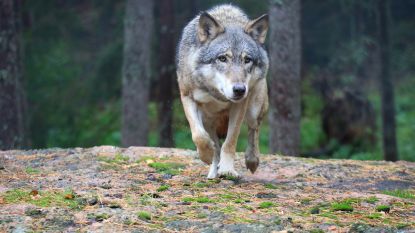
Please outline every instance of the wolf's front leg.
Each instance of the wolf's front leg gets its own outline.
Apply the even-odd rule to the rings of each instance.
[[[197,151],[201,160],[207,164],[211,164],[215,152],[215,148],[214,143],[205,129],[203,125],[202,114],[200,110],[197,105],[190,97],[181,95],[181,99],[184,107],[185,114],[190,126],[192,135],[192,139],[195,144],[197,148]]]
[[[220,146],[220,142],[218,137],[216,133],[216,129],[215,125],[212,124],[207,127],[207,130],[210,136],[213,140],[215,145],[215,150],[212,161],[207,178],[210,179],[212,179],[217,178],[218,174],[218,166],[220,158],[220,150],[221,150]]]
[[[218,173],[219,176],[224,176],[229,175],[238,177],[238,173],[235,171],[234,164],[236,148],[238,137],[239,137],[240,129],[242,123],[245,115],[247,103],[248,102],[245,98],[242,103],[232,104],[229,114],[229,122],[228,127],[227,136],[223,144],[221,149],[219,166]]]

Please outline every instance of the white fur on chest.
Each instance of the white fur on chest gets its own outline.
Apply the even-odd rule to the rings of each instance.
[[[193,97],[195,101],[202,105],[202,108],[206,111],[213,113],[219,112],[221,111],[229,108],[230,104],[229,102],[223,102],[216,99],[207,92],[199,89],[197,89],[193,91]]]

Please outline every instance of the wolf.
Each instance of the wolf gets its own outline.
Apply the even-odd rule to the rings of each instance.
[[[234,166],[236,147],[241,125],[245,119],[248,126],[248,143],[245,155],[245,165],[253,174],[259,165],[259,152],[258,141],[260,124],[268,108],[268,99],[266,79],[269,65],[269,60],[264,45],[269,23],[268,16],[265,14],[251,21],[240,8],[232,5],[220,5],[200,13],[184,27],[178,47],[176,59],[178,83],[182,105],[191,130],[192,139],[196,146],[200,159],[211,166],[207,178],[215,178],[225,176],[239,177]],[[220,144],[220,138],[224,138],[223,145]]]

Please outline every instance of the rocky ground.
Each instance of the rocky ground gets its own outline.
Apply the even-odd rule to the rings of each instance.
[[[405,162],[394,163],[374,161],[322,160],[271,155],[263,155],[257,173],[253,176],[246,171],[242,157],[237,159],[237,169],[243,174],[243,178],[228,177],[209,181],[205,177],[209,168],[196,158],[196,152],[187,150],[133,147],[126,149],[105,146],[88,149],[56,149],[0,152],[0,231],[11,232],[280,232],[415,232],[415,163]]]

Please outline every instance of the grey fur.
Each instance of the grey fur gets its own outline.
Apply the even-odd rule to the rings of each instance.
[[[220,5],[200,14],[190,21],[184,29],[178,48],[176,59],[179,88],[186,115],[191,127],[193,140],[203,161],[212,165],[208,177],[216,177],[217,173],[220,175],[229,174],[235,175],[233,164],[236,143],[239,133],[241,121],[245,119],[248,124],[250,136],[246,156],[246,163],[251,172],[255,171],[259,163],[258,134],[259,126],[268,106],[267,88],[265,78],[267,74],[269,62],[267,54],[263,46],[268,26],[268,19],[266,15],[251,21],[240,8],[230,5]],[[219,122],[224,116],[229,118],[229,124],[227,137],[222,147],[219,146],[219,142],[215,129],[221,126]],[[243,87],[242,94],[236,92],[235,87]]]

